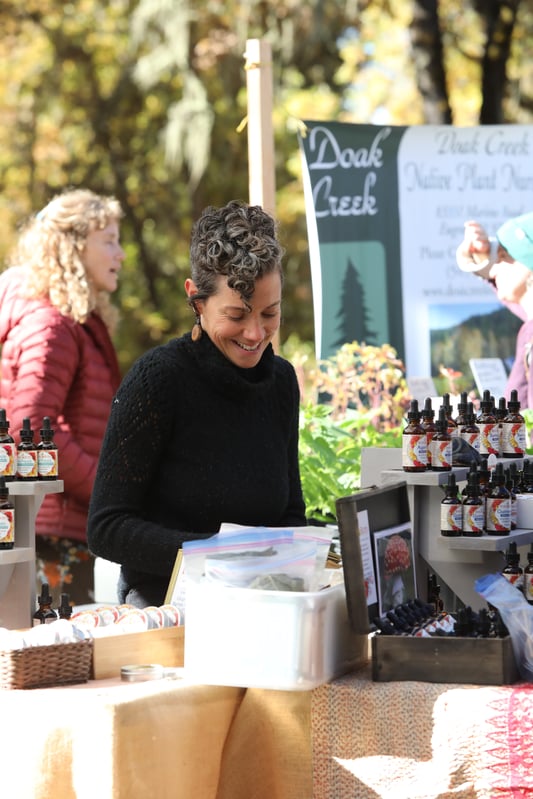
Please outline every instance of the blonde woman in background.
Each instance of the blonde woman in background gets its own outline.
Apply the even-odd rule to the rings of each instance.
[[[47,495],[38,514],[36,523],[37,585],[47,581],[56,604],[61,592],[67,592],[73,604],[89,603],[94,599],[94,559],[87,548],[86,519],[101,445],[113,396],[120,382],[118,362],[111,337],[118,316],[109,298],[117,288],[124,252],[120,244],[119,229],[123,211],[114,197],[104,197],[84,189],[75,189],[56,196],[24,228],[8,269],[0,276],[0,339],[1,349],[0,407],[5,409],[12,436],[19,442],[23,419],[28,416],[37,442],[44,415],[50,417],[59,456],[59,476],[64,482],[64,493]]]

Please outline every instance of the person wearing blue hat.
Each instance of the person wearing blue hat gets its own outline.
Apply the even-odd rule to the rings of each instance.
[[[517,335],[515,358],[508,380],[505,393],[508,400],[511,390],[516,389],[522,408],[533,408],[533,377],[531,370],[533,343],[533,211],[507,220],[497,230],[495,239],[491,239],[481,224],[475,221],[466,221],[464,238],[456,252],[458,266],[462,271],[474,274],[489,281],[495,289],[499,299],[524,322]]]

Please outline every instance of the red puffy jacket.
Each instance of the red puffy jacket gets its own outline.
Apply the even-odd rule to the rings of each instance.
[[[49,416],[55,432],[54,440],[58,447],[59,476],[64,482],[64,493],[46,496],[37,517],[36,532],[42,535],[56,535],[86,541],[86,518],[99,455],[112,400],[121,379],[116,354],[106,326],[99,316],[93,313],[83,325],[64,316],[46,300],[30,300],[17,296],[20,283],[19,269],[13,268],[0,275],[0,342],[1,346],[0,407],[5,408],[11,434],[18,443],[23,417],[30,417],[35,441],[39,441],[39,433],[44,416]]]

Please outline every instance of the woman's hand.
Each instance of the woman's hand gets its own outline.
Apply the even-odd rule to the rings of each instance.
[[[462,271],[475,273],[477,275],[484,278],[488,278],[491,266],[491,243],[487,233],[481,224],[475,221],[467,221],[464,226],[465,230],[463,240],[459,246],[456,253],[457,262]]]

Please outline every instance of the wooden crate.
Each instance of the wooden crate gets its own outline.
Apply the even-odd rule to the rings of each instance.
[[[120,633],[116,635],[94,638],[93,661],[91,679],[104,679],[120,676],[120,670],[123,665],[157,664],[167,667],[182,667],[184,663],[184,626],[179,626],[132,633]]]
[[[415,681],[487,685],[503,685],[515,683],[519,678],[510,637],[494,639],[442,637],[420,638],[401,636],[391,636],[370,633],[370,644],[372,676],[375,681]],[[411,522],[406,481],[401,481],[384,487],[361,491],[353,495],[338,499],[336,505],[349,616],[352,628],[357,633],[369,633],[372,619],[378,615],[378,603],[367,605],[365,593],[358,513],[366,510],[371,532]]]
[[[449,683],[487,685],[506,685],[514,683],[520,679],[516,665],[510,637],[489,639],[481,638],[441,637],[419,638],[373,634],[371,640],[372,678],[376,681],[405,681],[410,680],[437,683]]]

